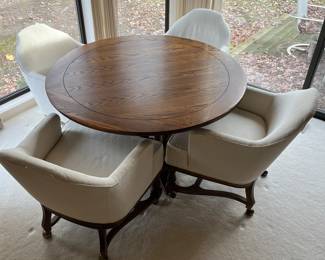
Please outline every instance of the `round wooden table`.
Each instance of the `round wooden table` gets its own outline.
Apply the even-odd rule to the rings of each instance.
[[[49,72],[46,79],[46,91],[51,102],[57,110],[72,120],[88,127],[113,133],[146,136],[156,136],[167,135],[206,125],[218,119],[235,107],[242,97],[246,88],[246,78],[239,64],[229,55],[208,45],[199,42],[181,38],[168,36],[129,36],[103,40],[85,45],[72,51],[60,59]]]

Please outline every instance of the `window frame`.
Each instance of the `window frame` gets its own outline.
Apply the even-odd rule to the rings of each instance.
[[[303,89],[307,89],[311,87],[313,82],[314,76],[317,71],[317,69],[321,59],[324,52],[325,44],[325,17],[324,19],[321,31],[319,35],[315,49],[312,58],[311,62],[309,66],[308,70],[303,87]],[[317,109],[316,113],[315,113],[314,117],[323,120],[325,120],[325,110],[321,109]]]

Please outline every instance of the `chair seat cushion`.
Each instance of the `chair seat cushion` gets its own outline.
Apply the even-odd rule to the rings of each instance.
[[[207,129],[209,129],[217,133],[233,136],[239,137],[243,139],[253,140],[257,140],[261,139],[266,136],[267,132],[267,128],[264,119],[260,116],[256,114],[243,110],[239,108],[235,108],[232,112],[227,115],[219,120],[205,127]]]
[[[239,108],[235,108],[234,110],[224,117],[214,123],[210,124],[204,128],[215,132],[221,134],[230,136],[234,136],[245,139],[252,140],[256,140],[261,139],[266,136],[267,131],[267,127],[265,122],[263,118],[258,115],[252,113]],[[171,137],[168,143],[167,154],[166,158],[168,163],[174,166],[184,169],[188,169],[188,132],[176,134]]]
[[[62,136],[59,141],[48,154],[45,159],[45,160],[57,165],[89,175],[100,177],[108,177],[121,163],[126,157],[136,146],[143,139],[139,137],[125,136],[106,133],[94,130],[69,121],[64,127]]]

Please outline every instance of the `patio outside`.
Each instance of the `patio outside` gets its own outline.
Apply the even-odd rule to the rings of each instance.
[[[322,24],[321,22],[303,21],[297,27],[297,19],[293,18],[290,14],[296,15],[297,0],[225,0],[223,10],[224,17],[231,29],[232,38],[230,53],[238,59],[246,72],[250,83],[278,92],[283,92],[295,89],[301,89],[303,85],[316,41]],[[0,9],[0,58],[1,62],[0,73],[0,97],[25,86],[24,82],[15,63],[14,51],[15,47],[15,34],[22,28],[35,22],[43,22],[68,33],[78,40],[79,36],[74,0],[37,1],[5,0]],[[120,35],[141,34],[164,34],[164,0],[119,0],[119,27]],[[325,89],[324,74],[325,58],[323,57],[313,84],[321,91],[322,97],[319,107],[325,109]],[[306,51],[293,51],[292,55],[288,55],[287,48],[291,45],[298,43],[312,43]],[[314,7],[309,7],[308,16],[322,20],[325,16],[325,9]],[[313,0],[308,3],[325,6],[325,0]]]

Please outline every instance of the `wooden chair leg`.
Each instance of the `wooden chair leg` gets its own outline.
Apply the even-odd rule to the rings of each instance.
[[[248,216],[252,216],[254,214],[254,210],[252,209],[255,203],[254,193],[254,189],[255,181],[249,185],[249,186],[245,188],[246,198],[246,209],[247,207],[246,214]]]
[[[52,234],[51,233],[51,226],[52,228],[51,222],[51,218],[52,214],[51,211],[42,205],[43,216],[42,221],[42,225],[41,223],[43,230],[43,237],[47,239],[51,238]]]
[[[42,205],[41,205],[43,213],[42,224],[41,224],[43,228],[43,237],[46,239],[50,239],[52,236],[51,230],[54,225],[58,222],[60,218],[59,216],[54,216],[52,219],[52,213],[49,209]]]
[[[145,200],[137,202],[137,203],[133,209],[123,220],[111,227],[109,231],[107,229],[103,227],[98,229],[99,238],[100,242],[100,253],[103,259],[108,259],[108,248],[110,244],[110,243],[115,236],[120,230],[137,216],[144,211],[158,198],[158,200],[162,191],[161,190],[159,195],[155,189],[155,191],[151,193],[149,198]]]
[[[174,198],[176,197],[176,193],[173,189],[174,185],[175,187],[176,178],[176,174],[175,176],[176,171],[170,167],[168,167],[167,174],[166,191],[166,193],[169,197]]]
[[[108,251],[107,234],[107,230],[103,228],[99,228],[101,229],[98,229],[99,238],[100,242],[100,253],[102,258],[107,259],[108,259]]]
[[[162,193],[162,187],[160,177],[159,175],[154,181],[152,185],[152,188],[150,196],[151,197],[153,198],[153,204],[158,204],[160,198]]]

